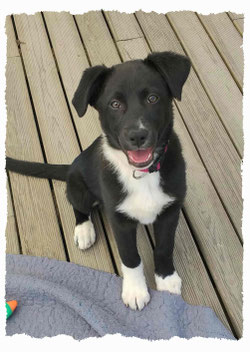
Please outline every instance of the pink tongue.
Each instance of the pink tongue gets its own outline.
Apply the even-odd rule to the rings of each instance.
[[[127,152],[130,160],[133,162],[138,163],[144,163],[148,161],[152,158],[152,150],[151,148],[147,148],[149,149],[133,151],[129,151]]]

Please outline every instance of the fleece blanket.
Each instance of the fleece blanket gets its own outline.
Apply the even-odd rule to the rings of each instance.
[[[66,262],[46,258],[17,255],[6,255],[6,301],[17,299],[19,305],[6,323],[6,332],[7,336],[24,333],[35,338],[50,337],[61,334],[69,335],[78,340],[90,337],[101,337],[107,334],[119,333],[125,336],[153,340],[170,338],[176,336],[188,339],[197,336],[230,339],[234,339],[231,333],[227,330],[216,316],[212,309],[205,307],[189,305],[178,295],[150,290],[151,302],[141,311],[134,311],[124,305],[121,298],[122,279],[115,275]]]

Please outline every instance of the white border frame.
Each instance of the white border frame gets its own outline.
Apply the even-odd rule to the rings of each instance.
[[[5,283],[5,231],[7,216],[7,201],[5,166],[5,139],[6,131],[4,127],[6,123],[5,90],[6,41],[5,28],[5,19],[7,15],[14,13],[23,13],[32,14],[39,11],[69,11],[73,14],[78,14],[93,10],[117,10],[121,12],[133,12],[141,9],[146,12],[154,11],[160,13],[165,13],[171,11],[192,10],[203,14],[216,13],[227,11],[238,13],[244,13],[245,17],[244,26],[244,53],[245,63],[250,63],[249,46],[249,6],[246,0],[235,0],[219,1],[211,0],[206,3],[193,0],[186,1],[176,0],[172,2],[155,0],[151,1],[145,0],[139,0],[119,2],[112,0],[94,0],[86,1],[66,0],[57,1],[45,0],[41,1],[15,0],[8,0],[1,4],[0,17],[0,100],[1,111],[0,146],[0,174],[1,194],[0,231],[1,235],[0,258],[1,278],[0,295],[1,301],[0,308],[0,338],[2,347],[10,351],[23,348],[28,351],[38,347],[45,348],[56,348],[62,351],[72,349],[97,348],[113,350],[119,346],[119,351],[126,351],[130,348],[155,348],[159,350],[172,349],[182,349],[196,351],[200,349],[210,351],[215,348],[227,348],[227,352],[236,348],[245,351],[249,345],[250,318],[246,312],[250,312],[248,276],[249,278],[249,231],[250,227],[249,204],[249,190],[247,177],[249,181],[249,110],[250,105],[249,82],[250,72],[249,65],[245,64],[243,113],[244,117],[244,134],[245,144],[243,178],[243,196],[244,200],[243,221],[243,234],[245,242],[244,251],[244,330],[243,337],[239,342],[215,339],[194,338],[190,340],[181,339],[176,337],[168,341],[164,340],[153,342],[136,338],[126,338],[120,335],[108,335],[100,339],[92,338],[79,342],[70,337],[63,335],[51,338],[37,339],[22,335],[17,335],[10,337],[5,337],[5,310],[4,305]]]

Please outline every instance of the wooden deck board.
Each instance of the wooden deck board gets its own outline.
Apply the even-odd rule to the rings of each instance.
[[[18,237],[16,222],[14,215],[13,203],[12,202],[9,185],[8,180],[6,184],[7,194],[7,221],[5,235],[6,233],[6,253],[17,254],[21,253]],[[10,16],[7,16],[6,21],[7,46],[7,58],[15,57],[19,57],[19,53],[18,48],[16,44],[14,32]]]
[[[20,254],[21,250],[19,242],[18,235],[14,213],[13,205],[10,193],[9,184],[7,182],[7,217],[6,232],[5,230],[6,236],[6,253],[9,254]]]
[[[215,187],[237,230],[239,236],[242,238],[241,229],[242,208],[241,187],[241,161],[227,134],[211,104],[195,72],[191,69],[190,74],[184,86],[182,98],[181,102],[175,102],[189,131]],[[168,50],[184,54],[180,44],[167,20],[165,16],[154,13],[149,13],[137,12],[136,15],[150,45],[152,51],[163,51]]]
[[[244,27],[244,14],[236,14],[232,12],[228,12],[228,14],[236,28],[243,37]]]
[[[240,91],[224,63],[195,14],[191,12],[182,11],[184,12],[176,12],[168,13],[167,16],[184,48],[191,60],[193,65],[215,108],[224,124],[236,147],[240,155],[243,156],[243,137],[242,114],[242,95]]]
[[[41,15],[38,13],[32,16],[20,15],[15,15],[15,22],[19,39],[22,43],[21,48],[25,67],[35,108],[48,162],[69,163],[79,154],[79,148],[73,127],[71,121],[68,109],[60,82],[57,70]]]
[[[192,230],[210,273],[212,277],[229,316],[238,335],[241,336],[242,332],[242,267],[243,255],[242,247],[239,241],[220,201],[210,181],[204,168],[200,162],[199,156],[192,143],[190,136],[188,135],[181,118],[177,118],[178,112],[174,111],[176,117],[174,125],[176,131],[182,142],[183,154],[187,164],[187,178],[188,192],[184,204],[184,208],[192,227]],[[237,258],[236,262],[233,258]]]
[[[226,13],[219,13],[221,14],[199,15],[198,13],[198,17],[205,27],[206,30],[230,71],[242,92],[243,84],[243,70],[244,66],[243,53],[243,41],[242,37],[239,33]]]
[[[75,17],[85,46],[92,66],[97,65],[103,64],[109,66],[120,63],[120,59],[116,49],[113,44],[113,42],[103,16],[100,11],[92,11],[81,15],[76,15]]]
[[[123,13],[115,11],[105,11],[104,13],[107,20],[115,42],[123,41],[127,41],[132,39],[141,38],[143,37],[143,34],[140,28],[139,24],[134,21],[134,15],[132,14]]]
[[[48,180],[44,180],[27,177],[10,172],[9,174],[18,224],[20,238],[23,254],[39,256],[45,256],[58,259],[65,260],[65,253],[57,220]],[[15,41],[14,30],[9,16],[6,22],[6,30],[8,34],[8,41],[12,41],[12,44],[8,44],[8,54],[6,74],[6,78],[8,83],[6,91],[7,119],[6,154],[16,158],[31,161],[44,161],[34,119],[20,56],[17,47],[14,46]]]
[[[83,118],[79,118],[71,102],[81,78],[83,71],[89,67],[89,62],[79,35],[76,24],[72,15],[66,12],[55,13],[53,12],[44,12],[44,16],[59,69],[61,75],[73,118],[82,148],[85,149],[100,135],[101,131],[97,112],[90,106]]]
[[[25,43],[21,48],[28,79],[40,129],[46,155],[48,162],[53,163],[71,163],[75,157],[79,154],[80,150],[70,116],[59,78],[57,70],[47,36],[41,14],[38,13],[32,16],[20,15],[15,16],[15,20],[17,31],[20,41]],[[66,198],[65,191],[65,184],[60,181],[53,181],[54,189],[63,230],[71,261],[77,263],[106,271],[113,271],[106,242],[100,240],[91,248],[87,252],[82,252],[73,244],[74,220],[73,211]]]
[[[145,38],[134,38],[136,39],[131,39],[118,42],[117,45],[118,48],[124,61],[132,60],[138,58],[138,57],[143,58],[145,58],[149,53],[150,52],[147,44],[145,40]]]
[[[193,227],[199,238],[201,248],[211,273],[214,278],[219,291],[223,296],[225,288],[228,288],[232,273],[231,260],[233,253],[237,252],[240,257],[242,257],[242,248],[236,235],[216,193],[198,156],[193,145],[180,116],[175,108],[175,125],[181,140],[184,150],[185,160],[187,161],[188,173],[187,181],[188,185],[188,192],[185,206]],[[235,288],[230,291],[229,297],[224,295],[223,300],[228,310],[235,309],[233,321],[241,311],[241,305],[238,301],[241,297],[241,262],[233,268],[233,274],[237,284]],[[143,38],[135,39],[118,42],[122,47],[121,56],[123,51],[126,53],[124,59],[130,59],[143,58],[148,54],[149,49],[146,50],[146,44],[139,44]],[[222,266],[218,265],[217,259],[213,260],[210,257],[212,252],[216,253],[213,258],[222,257],[227,258]],[[217,237],[218,243],[223,243],[221,248],[217,248],[214,242]],[[224,231],[230,236],[230,241],[224,240]],[[195,174],[199,172],[199,177],[194,178],[193,169],[195,169]],[[112,21],[112,12],[109,13],[108,21]],[[240,319],[234,322],[235,325],[240,324]],[[187,95],[187,88],[182,96]],[[242,327],[238,325],[238,332]],[[152,34],[152,25],[149,31]],[[237,308],[233,307],[237,302]],[[214,238],[210,235],[213,233]],[[211,216],[213,220],[211,224]]]

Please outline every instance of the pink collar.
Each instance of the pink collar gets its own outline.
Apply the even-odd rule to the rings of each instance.
[[[161,158],[158,158],[156,162],[156,166],[154,166],[155,164],[155,163],[150,166],[150,167],[145,169],[139,170],[137,170],[143,172],[147,172],[151,173],[149,172],[159,171],[161,166],[161,163],[163,158],[159,157]],[[164,152],[163,157],[166,152],[168,148],[168,145],[166,145],[164,149]],[[153,169],[150,168],[152,168],[153,166]]]

